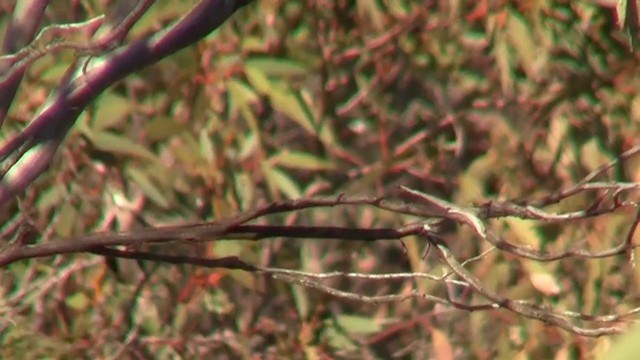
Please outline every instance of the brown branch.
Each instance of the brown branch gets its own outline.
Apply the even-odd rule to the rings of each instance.
[[[14,262],[30,258],[72,253],[86,252],[102,256],[124,258],[173,264],[189,264],[202,267],[236,269],[265,274],[289,283],[315,289],[345,299],[372,303],[400,301],[410,297],[420,297],[430,301],[467,311],[489,310],[502,308],[526,317],[547,323],[582,336],[599,336],[623,332],[623,327],[611,326],[583,327],[574,321],[605,323],[611,324],[637,314],[640,309],[634,309],[624,314],[610,315],[593,315],[567,311],[559,311],[526,301],[510,299],[491,290],[465,268],[465,264],[458,261],[448,248],[437,236],[429,216],[470,226],[478,236],[494,245],[498,249],[523,257],[539,261],[550,261],[571,257],[598,258],[623,254],[637,246],[632,241],[640,220],[640,209],[636,214],[634,221],[623,242],[613,248],[593,253],[581,249],[552,254],[512,244],[501,239],[486,229],[484,222],[493,217],[510,217],[531,218],[542,221],[565,221],[588,217],[603,209],[596,208],[570,214],[551,214],[537,208],[505,203],[488,203],[479,207],[461,207],[441,199],[406,188],[400,188],[404,195],[419,204],[391,201],[381,197],[350,197],[342,195],[323,199],[304,199],[274,202],[245,213],[221,221],[173,226],[165,226],[122,233],[101,233],[67,239],[61,239],[35,245],[16,243],[0,252],[0,266],[5,266]],[[233,256],[216,259],[161,254],[139,251],[127,251],[114,248],[119,245],[137,246],[146,243],[191,242],[202,242],[229,239],[257,240],[276,237],[315,239],[337,239],[357,241],[370,241],[400,239],[409,235],[416,235],[435,245],[438,252],[453,274],[457,275],[461,280],[455,280],[448,278],[451,273],[433,280],[467,287],[481,294],[489,300],[488,304],[468,304],[452,299],[423,294],[416,291],[402,295],[365,296],[336,289],[321,283],[322,277],[258,267]],[[415,215],[424,218],[423,222],[396,228],[360,228],[329,226],[305,226],[257,225],[248,223],[264,216],[313,208],[327,208],[346,205],[353,206],[372,206],[391,212]],[[616,201],[610,212],[632,204]],[[624,186],[620,189],[637,189]]]
[[[140,251],[128,251],[109,248],[96,248],[88,252],[98,255],[117,258],[157,262],[179,265],[187,264],[209,268],[220,268],[244,270],[250,272],[257,272],[261,269],[241,260],[236,256],[231,256],[213,259],[187,256],[177,256],[160,254]]]
[[[603,174],[614,166],[640,153],[640,145],[637,145],[622,153],[615,159],[608,163],[603,165],[590,173],[579,182],[573,186],[537,200],[526,201],[525,203],[533,206],[542,207],[557,203],[564,199],[571,197],[586,190],[592,190],[589,185],[592,181]]]
[[[622,333],[624,329],[620,327],[609,327],[585,328],[570,322],[566,313],[557,312],[550,308],[543,308],[539,306],[522,301],[518,301],[504,297],[494,291],[489,289],[476,277],[463,267],[460,263],[441,240],[434,236],[427,235],[425,238],[433,243],[438,251],[441,257],[450,268],[457,275],[470,285],[473,289],[494,303],[495,308],[503,308],[532,319],[560,327],[565,330],[579,335],[593,337]],[[588,319],[590,315],[585,315],[581,318]]]
[[[418,231],[421,226],[415,225],[399,229],[366,229],[331,227],[245,225],[249,222],[264,216],[304,209],[342,205],[366,205],[389,209],[412,211],[410,205],[390,202],[374,197],[357,197],[351,198],[340,195],[334,198],[324,199],[305,199],[275,202],[254,210],[222,221],[172,226],[166,226],[120,233],[99,233],[65,239],[53,240],[47,243],[30,246],[11,246],[0,253],[0,268],[17,261],[31,258],[82,252],[93,252],[101,248],[122,245],[136,246],[146,243],[163,243],[175,241],[211,241],[223,238],[247,239],[256,240],[271,237],[332,238],[371,241],[383,239],[398,239]]]

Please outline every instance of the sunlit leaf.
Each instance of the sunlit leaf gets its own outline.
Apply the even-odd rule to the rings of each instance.
[[[252,57],[244,62],[245,67],[254,68],[261,71],[264,74],[268,76],[276,76],[281,77],[306,75],[309,71],[305,66],[289,59],[283,58],[261,57]]]
[[[312,134],[316,132],[315,122],[312,114],[299,96],[291,90],[285,82],[281,81],[272,81],[266,76],[270,73],[264,68],[268,63],[254,62],[245,63],[245,72],[250,83],[262,94],[268,96],[276,110],[286,115],[301,126],[308,132]]]
[[[245,64],[245,73],[249,82],[256,90],[262,94],[268,94],[270,90],[273,85],[265,73],[260,69],[250,65],[251,64]]]
[[[130,155],[150,160],[157,160],[156,156],[144,146],[125,137],[109,131],[99,131],[88,129],[85,132],[92,144],[101,151],[125,155]]]
[[[511,12],[507,24],[507,29],[506,29],[511,46],[515,48],[520,64],[530,78],[535,80],[535,64],[537,59],[540,59],[540,55],[533,39],[532,38],[532,34],[528,24],[520,15],[515,12]]]
[[[298,316],[302,319],[307,318],[309,314],[310,308],[309,300],[307,290],[306,288],[299,286],[291,286],[291,291],[295,307],[297,311]]]
[[[625,25],[626,21],[627,14],[628,0],[616,0],[616,12],[618,25],[620,29],[623,29]],[[634,1],[636,0],[632,0],[630,1]]]
[[[242,285],[246,288],[252,291],[256,291],[258,288],[258,284],[255,275],[249,272],[238,270],[228,270],[224,272],[226,272],[233,280]]]
[[[322,354],[324,354],[324,350],[322,347],[315,345],[310,345],[311,341],[310,341],[304,345],[304,351],[305,359],[314,360],[319,360],[323,359]]]
[[[332,322],[328,322],[324,328],[324,330],[322,334],[324,339],[332,348],[339,349],[345,351],[353,351],[358,349],[358,346],[345,333],[340,327],[336,324]]]
[[[274,195],[281,193],[285,194],[288,198],[293,199],[301,197],[301,192],[299,186],[293,181],[289,175],[278,169],[273,167],[266,162],[262,162],[262,169],[265,176],[270,189]]]
[[[631,51],[634,51],[640,28],[640,1],[636,0],[616,0],[616,16],[618,20],[618,27],[626,33],[628,37]]]
[[[503,34],[497,33],[495,37],[495,42],[493,51],[500,77],[500,81],[503,93],[508,95],[512,93],[514,81],[512,71],[511,58],[509,52],[509,48],[505,37]]]
[[[310,134],[315,134],[315,130],[314,119],[310,118],[308,114],[303,107],[298,97],[294,93],[289,90],[273,87],[268,94],[272,102],[274,108],[278,111],[286,115],[303,128]]]
[[[214,164],[215,158],[215,151],[213,143],[210,136],[206,130],[202,129],[199,135],[200,153],[205,161],[210,164]]]
[[[55,185],[43,190],[38,199],[37,207],[40,212],[48,211],[52,208],[57,207],[64,197],[65,192],[65,188],[63,184],[57,184]]]
[[[76,292],[65,299],[66,304],[71,308],[78,311],[82,311],[86,309],[90,304],[90,300],[87,295],[82,292]]]
[[[56,230],[57,234],[63,237],[68,237],[74,234],[74,230],[77,224],[78,218],[78,209],[69,202],[65,202],[62,206],[59,212]]]
[[[320,158],[312,154],[308,153],[286,150],[284,150],[274,155],[270,160],[274,163],[272,164],[296,169],[311,170],[328,170],[335,169],[335,165],[331,161]]]
[[[539,248],[540,244],[540,238],[535,228],[535,224],[533,221],[525,220],[514,218],[509,218],[505,220],[516,237],[513,240],[518,243],[528,245],[534,248]]]
[[[492,172],[496,159],[492,152],[479,157],[470,165],[468,167],[462,176],[460,177],[459,192],[456,197],[456,201],[461,204],[466,204],[473,201],[476,201],[484,197],[484,185],[485,181]]]
[[[238,104],[247,104],[256,102],[259,98],[253,89],[243,82],[236,80],[230,80],[227,84],[227,88]]]
[[[263,51],[265,47],[265,40],[263,37],[255,36],[242,36],[242,50],[245,52],[256,52]]]
[[[102,95],[97,103],[96,110],[92,123],[92,127],[97,130],[104,130],[122,124],[133,109],[133,105],[132,100],[111,92]]]
[[[610,162],[612,159],[608,155],[605,149],[602,148],[597,139],[593,138],[585,143],[582,147],[580,157],[582,163],[588,171],[593,171],[603,165]]]
[[[596,359],[603,360],[623,360],[632,359],[637,356],[638,343],[640,342],[640,327],[636,324],[632,329],[616,338],[612,337],[603,337],[603,339],[607,339],[607,346],[601,349],[600,356],[596,357]],[[613,340],[613,344],[609,343]]]
[[[252,131],[247,133],[239,140],[239,144],[238,157],[241,159],[245,159],[250,156],[254,154],[258,148],[258,137],[256,133]]]
[[[253,182],[248,174],[239,172],[233,175],[235,180],[234,184],[236,189],[237,189],[240,200],[242,201],[241,206],[242,209],[247,209],[253,206],[256,194],[256,184]]]
[[[339,327],[343,329],[348,333],[353,334],[364,334],[377,333],[382,329],[379,323],[374,318],[364,316],[350,315],[343,314],[336,317],[336,322]]]

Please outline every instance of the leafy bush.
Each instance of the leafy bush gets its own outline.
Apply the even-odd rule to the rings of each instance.
[[[640,112],[637,56],[631,49],[637,28],[637,9],[623,1],[616,8],[590,1],[528,2],[296,1],[270,0],[247,5],[241,1],[142,1],[136,2],[82,2],[1,4],[6,56],[0,58],[0,108],[3,172],[0,193],[3,223],[0,323],[4,357],[228,357],[414,357],[587,356],[602,355],[611,347],[611,335],[625,331],[638,310],[636,253],[638,213]]]

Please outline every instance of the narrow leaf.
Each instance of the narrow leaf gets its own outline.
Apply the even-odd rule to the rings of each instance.
[[[133,106],[131,100],[112,92],[108,92],[100,97],[100,99],[97,104],[97,108],[93,118],[92,127],[97,130],[102,130],[114,127],[126,121],[128,115],[132,112]]]
[[[147,173],[139,169],[132,167],[128,167],[126,170],[128,174],[137,185],[139,186],[143,193],[157,205],[165,209],[169,208],[170,202],[164,192],[157,187],[150,178]]]
[[[295,169],[310,170],[328,170],[335,169],[335,165],[330,161],[318,157],[309,153],[284,150],[273,156],[271,160],[273,164]]]
[[[245,66],[257,69],[261,71],[268,76],[273,76],[282,77],[307,75],[309,71],[305,66],[289,59],[265,57],[254,57],[245,61]]]
[[[134,156],[151,160],[157,161],[157,157],[143,146],[127,138],[112,132],[106,131],[96,131],[86,128],[85,133],[93,145],[102,151],[119,154]]]

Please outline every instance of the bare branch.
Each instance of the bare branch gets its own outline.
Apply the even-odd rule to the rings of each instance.
[[[29,43],[33,38],[40,26],[48,1],[44,0],[28,0],[17,2],[10,24],[7,27],[2,48],[2,53],[7,54],[14,53]],[[0,76],[0,95],[0,126],[2,126],[20,83],[24,74],[24,69],[17,71],[12,71],[7,75]],[[13,66],[13,62],[4,62],[0,60],[0,74],[6,74],[9,68]]]
[[[594,337],[622,333],[625,328],[617,327],[605,327],[587,328],[573,324],[569,321],[566,313],[557,312],[550,308],[542,308],[523,301],[517,301],[502,296],[489,289],[477,278],[462,266],[443,242],[432,236],[426,236],[437,248],[442,258],[448,265],[454,273],[460,277],[472,287],[476,291],[494,303],[497,307],[507,309],[514,312],[529,318],[551,324],[578,335]],[[579,315],[573,318],[577,317],[587,320],[588,316]]]
[[[0,254],[0,268],[21,259],[89,251],[94,252],[103,247],[122,245],[140,245],[144,243],[163,243],[175,241],[211,241],[221,238],[249,239],[256,240],[268,237],[286,236],[308,238],[340,238],[360,240],[398,239],[420,230],[422,225],[412,225],[399,229],[367,229],[328,227],[293,227],[246,225],[246,223],[263,216],[317,207],[328,207],[340,205],[362,205],[379,206],[383,204],[394,207],[379,198],[358,197],[350,198],[342,195],[332,199],[305,199],[275,202],[250,212],[218,222],[212,222],[173,226],[168,226],[116,234],[108,233],[99,233],[63,240],[54,240],[48,243],[25,247],[13,247]],[[402,205],[393,205],[401,209]]]
[[[537,200],[528,201],[525,203],[538,207],[542,207],[557,203],[562,200],[575,195],[586,190],[595,190],[598,188],[590,188],[590,183],[595,179],[603,174],[617,164],[621,163],[623,161],[640,153],[640,145],[637,145],[619,155],[616,159],[604,165],[593,171],[572,187],[560,191],[554,194],[549,195]],[[614,185],[616,184],[611,184],[613,188],[617,189],[620,188]],[[637,189],[638,184],[634,184],[636,189]]]

